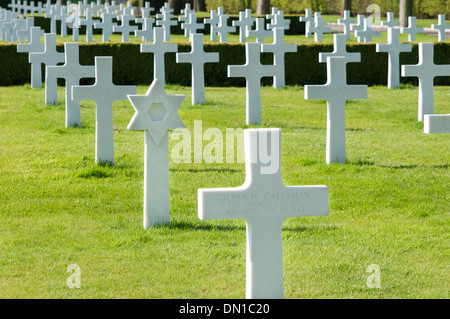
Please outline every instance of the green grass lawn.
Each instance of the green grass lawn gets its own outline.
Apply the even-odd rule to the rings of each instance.
[[[82,102],[82,127],[64,128],[64,88],[59,88],[60,103],[55,106],[44,106],[44,89],[32,89],[27,85],[0,89],[0,298],[245,298],[245,222],[241,220],[202,221],[197,218],[197,188],[237,187],[244,182],[245,171],[243,163],[170,163],[171,226],[146,229],[142,228],[144,133],[125,129],[135,112],[128,101],[114,103],[115,166],[99,166],[94,163],[95,106],[90,102]],[[403,85],[401,89],[389,90],[384,87],[370,87],[368,100],[352,100],[346,104],[347,164],[325,165],[326,105],[325,101],[305,101],[302,86],[280,89],[262,88],[262,127],[282,128],[282,177],[285,185],[328,185],[330,193],[330,214],[326,217],[289,218],[283,224],[284,291],[287,298],[449,298],[449,251],[450,145],[449,134],[423,134],[423,124],[417,122],[417,87]],[[191,134],[196,120],[202,120],[203,131],[216,126],[225,134],[226,128],[245,128],[245,88],[206,88],[206,105],[191,105],[189,87],[169,86],[165,89],[171,94],[187,94],[179,112]],[[435,87],[435,113],[449,113],[449,87]],[[77,264],[81,270],[81,289],[70,289],[66,284],[69,264]],[[372,264],[379,265],[381,272],[381,288],[369,288],[365,282],[370,275],[366,270]],[[138,94],[144,94],[149,87],[138,86]],[[170,139],[170,152],[177,141]]]

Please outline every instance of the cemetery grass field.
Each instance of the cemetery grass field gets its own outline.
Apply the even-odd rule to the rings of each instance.
[[[245,181],[244,163],[175,163],[170,160],[171,226],[142,229],[144,132],[126,130],[135,110],[128,101],[115,102],[114,108],[115,167],[94,164],[95,104],[83,100],[81,109],[82,127],[64,128],[64,87],[59,87],[59,105],[44,106],[44,90],[26,86],[0,87],[0,298],[245,298],[245,269],[246,233],[244,220],[201,221],[197,216],[197,188],[237,187]],[[423,124],[417,122],[417,87],[407,85],[395,90],[370,86],[367,100],[353,100],[346,103],[347,164],[325,165],[326,101],[305,101],[302,86],[283,89],[262,88],[262,127],[282,128],[282,177],[285,185],[328,185],[330,193],[330,215],[325,217],[289,218],[283,224],[284,298],[449,298],[449,259],[450,143],[448,134],[423,134]],[[202,120],[203,131],[211,127],[218,127],[225,137],[225,128],[245,128],[245,88],[206,88],[206,105],[190,105],[190,88],[170,85],[165,88],[169,94],[187,94],[179,113],[192,135],[195,120]],[[449,87],[435,87],[435,113],[449,113]],[[71,274],[66,268],[73,263],[81,268],[81,288],[68,288],[66,282]],[[380,267],[381,288],[369,288],[367,268],[374,264]],[[144,94],[149,87],[138,86],[138,94]],[[171,151],[177,142],[169,138]],[[211,141],[203,140],[203,148]]]

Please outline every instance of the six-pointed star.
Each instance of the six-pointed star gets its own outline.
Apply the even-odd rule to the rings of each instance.
[[[155,79],[145,95],[128,95],[128,98],[136,111],[128,126],[128,130],[148,130],[156,145],[160,144],[165,134],[168,129],[185,128],[185,126],[178,113],[178,110],[186,95],[168,95],[158,81]]]

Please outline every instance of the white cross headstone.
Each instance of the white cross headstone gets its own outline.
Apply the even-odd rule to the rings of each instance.
[[[388,89],[396,88],[400,88],[400,52],[411,52],[412,48],[411,43],[400,43],[399,36],[400,38],[399,32],[400,30],[396,28],[388,28],[388,43],[384,44],[376,43],[376,52],[388,52]]]
[[[134,36],[134,31],[138,30],[138,25],[130,25],[130,21],[134,19],[134,17],[129,15],[122,15],[121,18],[121,25],[119,26],[113,26],[113,32],[118,32],[122,34],[122,42],[129,42],[129,36],[131,32]]]
[[[323,38],[323,33],[328,33],[332,30],[331,29],[327,24],[327,23],[323,21],[323,17],[320,15],[315,14],[314,20],[314,24],[310,24],[309,28],[309,32],[314,34],[314,42],[322,42]]]
[[[144,208],[143,227],[146,228],[156,225],[166,225],[170,223],[170,202],[169,179],[169,162],[168,129],[184,128],[185,126],[178,113],[178,110],[184,99],[185,95],[167,95],[160,83],[155,79],[145,95],[128,95],[129,100],[133,106],[136,112],[128,125],[128,130],[145,130],[144,179]]]
[[[26,44],[17,44],[17,52],[22,52],[35,53],[44,52],[45,48],[44,44],[41,41],[41,36],[44,36],[45,31],[38,27],[32,27],[31,30],[30,42]],[[31,88],[42,88],[42,73],[41,62],[40,61],[36,62],[31,62]]]
[[[137,37],[141,37],[143,42],[149,42],[153,40],[153,33],[154,35],[153,26],[156,20],[153,18],[143,18],[142,29],[140,30],[136,30],[135,32],[135,36]]]
[[[66,23],[67,13],[67,9],[64,5],[61,9],[59,14],[55,15],[54,19],[57,21],[60,21],[61,31],[61,33],[60,33],[62,37],[66,37],[67,35],[67,27]]]
[[[357,16],[357,20],[356,24],[351,24],[350,26],[350,30],[354,32],[356,32],[354,31],[364,30],[365,15],[359,14]]]
[[[98,29],[102,29],[102,40],[103,42],[107,42],[109,41],[109,37],[113,34],[113,27],[117,25],[116,22],[113,22],[113,18],[117,17],[116,16],[115,14],[105,12],[101,14],[101,17],[102,21],[94,24],[94,28]]]
[[[202,23],[198,23],[197,20],[197,16],[195,12],[194,13],[190,13],[186,22],[182,24],[182,28],[184,29],[184,34],[186,37],[190,37],[191,33],[192,34],[198,33],[198,30],[200,30],[204,28],[204,26]]]
[[[445,14],[439,14],[438,17],[438,24],[432,24],[432,26],[431,26],[433,30],[438,30],[438,42],[445,41],[446,35],[446,30],[449,29],[450,29],[450,25],[445,23],[445,18],[446,18]]]
[[[283,277],[282,234],[282,225],[285,219],[290,217],[327,216],[329,212],[329,188],[323,185],[303,186],[284,186],[281,175],[281,129],[276,129],[244,129],[245,163],[246,175],[244,184],[238,187],[228,188],[198,189],[198,217],[202,220],[233,219],[245,219],[247,231],[246,264],[246,299],[279,299],[284,297]]]
[[[65,62],[65,57],[63,52],[58,52],[56,49],[56,34],[50,33],[44,34],[44,46],[45,48],[43,52],[34,52],[29,54],[29,63],[42,63],[46,66],[53,66]],[[45,78],[45,105],[58,104],[57,87],[57,79],[51,79]],[[37,81],[36,86],[37,84],[39,88],[39,83]],[[41,77],[41,75],[38,76]]]
[[[203,34],[192,34],[190,39],[191,43],[191,52],[187,53],[176,53],[176,63],[190,63],[192,67],[191,75],[192,95],[192,105],[205,103],[204,80],[204,63],[215,63],[219,62],[219,52],[205,52],[203,48]]]
[[[331,56],[327,58],[327,83],[324,85],[304,85],[304,96],[306,100],[313,99],[327,100],[327,128],[326,151],[326,164],[335,163],[346,163],[345,130],[345,104],[348,99],[367,99],[367,94],[368,90],[367,85],[347,85],[346,66],[347,61],[345,57],[333,57]]]
[[[422,122],[425,114],[434,114],[434,78],[438,76],[450,76],[450,64],[444,65],[440,64],[438,65],[434,63],[434,43],[419,43],[419,63],[416,65],[402,65],[402,77],[418,77],[419,79],[418,117],[418,121]]]
[[[381,36],[381,31],[373,30],[371,20],[367,19],[364,19],[364,29],[362,30],[356,30],[355,33],[358,42],[363,42],[368,43],[366,42],[371,42],[373,37],[377,37]]]
[[[416,26],[416,17],[414,17],[410,16],[409,18],[408,16],[408,27],[406,28],[401,27],[401,33],[407,33],[408,35],[408,40],[409,42],[416,41],[416,35],[419,34],[423,34],[424,32],[424,28],[420,28]]]
[[[272,20],[271,23],[267,24],[267,29],[270,30],[274,29],[275,28],[282,28],[286,30],[289,30],[290,26],[290,20],[284,18],[284,11],[277,11]]]
[[[212,33],[216,33],[219,37],[220,39],[220,43],[226,43],[227,39],[228,33],[235,32],[236,28],[232,26],[228,26],[228,15],[219,15],[219,22],[217,26],[212,26],[212,30],[211,31]]]
[[[86,43],[93,42],[93,29],[95,24],[95,20],[93,18],[93,11],[89,9],[88,8],[85,12],[85,19],[81,19],[80,21],[80,25],[84,25],[86,28]]]
[[[11,37],[12,42],[16,42],[18,40],[19,32],[22,31],[26,30],[27,26],[27,24],[26,20],[23,15],[20,15],[19,18],[15,19],[13,19],[13,26],[11,32],[12,39]],[[18,41],[23,41],[23,36],[22,38]]]
[[[271,8],[271,12],[270,14],[266,14],[266,19],[270,20],[272,24],[273,23],[274,23],[275,16],[278,12],[278,8],[277,7],[273,7]]]
[[[154,30],[153,43],[149,44],[148,43],[140,44],[140,53],[153,53],[154,59],[154,67],[153,69],[154,79],[158,79],[161,86],[165,87],[165,53],[172,52],[177,52],[179,46],[175,43],[166,43],[164,40],[164,29],[161,27],[155,27]]]
[[[305,16],[299,18],[299,21],[305,23],[305,37],[307,38],[311,36],[311,34],[309,31],[309,26],[312,24],[314,24],[314,17],[312,16],[311,9],[305,9]]]
[[[95,148],[95,162],[103,164],[114,164],[113,117],[113,102],[120,100],[127,100],[127,95],[132,94],[136,94],[136,86],[129,86],[115,85],[113,82],[113,61],[112,57],[95,57],[95,84],[90,86],[72,86],[72,98],[74,102],[85,100],[96,101]]]
[[[319,53],[319,63],[327,63],[327,57],[332,56],[337,56],[344,57],[347,63],[361,62],[361,52],[347,52],[346,47],[347,35],[343,34],[333,34],[333,52],[329,53],[325,53],[323,52]]]
[[[141,12],[141,16],[140,18],[136,18],[136,23],[144,23],[144,19],[149,17],[152,11],[156,10],[155,9],[154,7],[151,7],[151,3],[149,2],[145,2],[145,6],[140,8]]]
[[[56,26],[56,21],[55,17],[60,14],[59,13],[58,7],[56,5],[52,5],[50,8],[50,11],[47,11],[46,15],[45,13],[45,18],[49,18],[50,20],[50,33],[54,33],[55,34],[57,33]]]
[[[195,11],[191,9],[190,4],[191,3],[186,3],[184,9],[180,10],[180,13],[183,14],[178,17],[178,21],[182,23],[188,22],[189,18],[189,16],[191,13],[195,13]]]
[[[385,26],[389,28],[393,28],[397,26],[400,26],[400,22],[396,21],[395,20],[394,16],[394,12],[387,12],[387,21],[382,21],[381,24],[383,26]]]
[[[61,66],[48,66],[46,69],[46,78],[63,78],[65,81],[65,127],[76,126],[81,126],[80,103],[81,102],[72,100],[72,86],[79,85],[80,79],[85,78],[95,78],[95,66],[88,66],[80,65],[79,60],[79,43],[69,43],[64,43],[65,53],[65,64]]]
[[[425,114],[424,117],[424,133],[428,134],[441,133],[450,133],[450,114]]]
[[[69,7],[71,13],[67,16],[66,21],[67,26],[72,29],[72,37],[73,41],[78,41],[79,39],[79,30],[81,27],[81,16],[80,18],[81,13],[80,8],[77,6],[73,6]]]
[[[274,76],[273,87],[276,88],[285,88],[285,54],[289,52],[297,52],[298,47],[296,43],[292,43],[286,44],[284,40],[284,28],[275,28],[272,30],[273,34],[273,44],[262,44],[262,52],[268,52],[273,53],[273,62],[275,66],[278,70],[277,75]]]
[[[239,12],[239,20],[233,20],[232,22],[232,26],[240,28],[239,29],[239,42],[241,43],[245,43],[246,41],[246,35],[248,31],[252,28],[254,23],[255,23],[256,18],[252,17],[251,14],[251,9],[247,9],[244,11]]]
[[[355,19],[352,19],[351,16],[351,11],[349,10],[344,10],[343,19],[338,19],[338,23],[343,25],[344,29],[343,32],[346,37],[347,40],[350,40],[350,36],[351,34],[350,29],[351,25],[355,22]]]
[[[256,42],[263,43],[264,43],[264,41],[265,37],[269,37],[273,36],[273,35],[272,31],[268,30],[265,29],[265,22],[264,18],[257,18],[256,21],[256,25],[254,30],[248,29],[246,35],[247,39],[249,37],[256,37]]]
[[[24,29],[20,30],[17,31],[17,36],[18,34],[19,41],[30,41],[31,35],[31,28],[34,27],[34,17],[27,17],[25,21],[26,22],[26,26]]]
[[[208,18],[204,18],[203,22],[204,22],[205,25],[208,24],[210,25],[210,39],[211,41],[215,41],[217,38],[217,32],[213,32],[213,27],[217,27],[219,22],[219,17],[217,14],[216,10],[210,10],[210,17]]]
[[[246,78],[246,124],[248,125],[252,124],[261,125],[261,79],[264,77],[273,77],[278,75],[279,69],[274,65],[263,65],[260,60],[261,50],[261,44],[257,42],[245,42],[246,56],[246,65],[228,65],[228,77],[242,77]]]
[[[161,14],[157,14],[156,16],[157,20],[156,21],[156,25],[162,27],[164,31],[164,41],[168,42],[169,40],[170,42],[171,30],[171,26],[175,26],[178,24],[177,20],[173,19],[173,14],[170,12],[172,11],[164,10]]]

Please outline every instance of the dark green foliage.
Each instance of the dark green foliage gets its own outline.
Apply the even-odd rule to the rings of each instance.
[[[153,78],[153,55],[149,53],[140,53],[139,43],[92,43],[88,44],[80,43],[80,63],[84,65],[93,65],[95,56],[113,56],[114,73],[114,84],[124,84],[149,85]],[[299,44],[297,53],[289,53],[285,54],[286,70],[286,85],[322,84],[326,83],[326,63],[318,63],[318,56],[320,52],[330,52],[334,49],[332,44]],[[361,52],[361,63],[348,63],[348,84],[387,85],[388,57],[386,53],[376,53],[375,48],[375,43],[362,44],[348,44],[347,51]],[[219,52],[220,63],[209,63],[205,65],[205,85],[210,86],[245,86],[245,78],[228,78],[227,73],[227,65],[245,65],[245,46],[237,43],[219,44],[205,44],[204,50],[208,52]],[[0,71],[0,85],[5,86],[29,83],[30,79],[30,66],[28,62],[28,53],[16,53],[16,44],[1,44],[0,49],[0,57],[3,62]],[[175,63],[175,53],[167,53],[166,58],[166,83],[191,86],[191,68],[190,64]],[[435,64],[450,64],[450,43],[435,43]],[[401,53],[401,64],[418,64],[418,45],[414,42],[412,53]],[[435,79],[435,85],[450,85],[450,77],[440,77]],[[178,52],[190,52],[190,47],[189,43],[178,43]],[[262,55],[262,64],[272,64],[272,58],[270,53]],[[408,83],[417,84],[417,78],[402,78],[402,83]],[[272,78],[266,78],[262,80],[263,85],[272,85]],[[63,44],[58,44],[58,51],[63,51]]]

